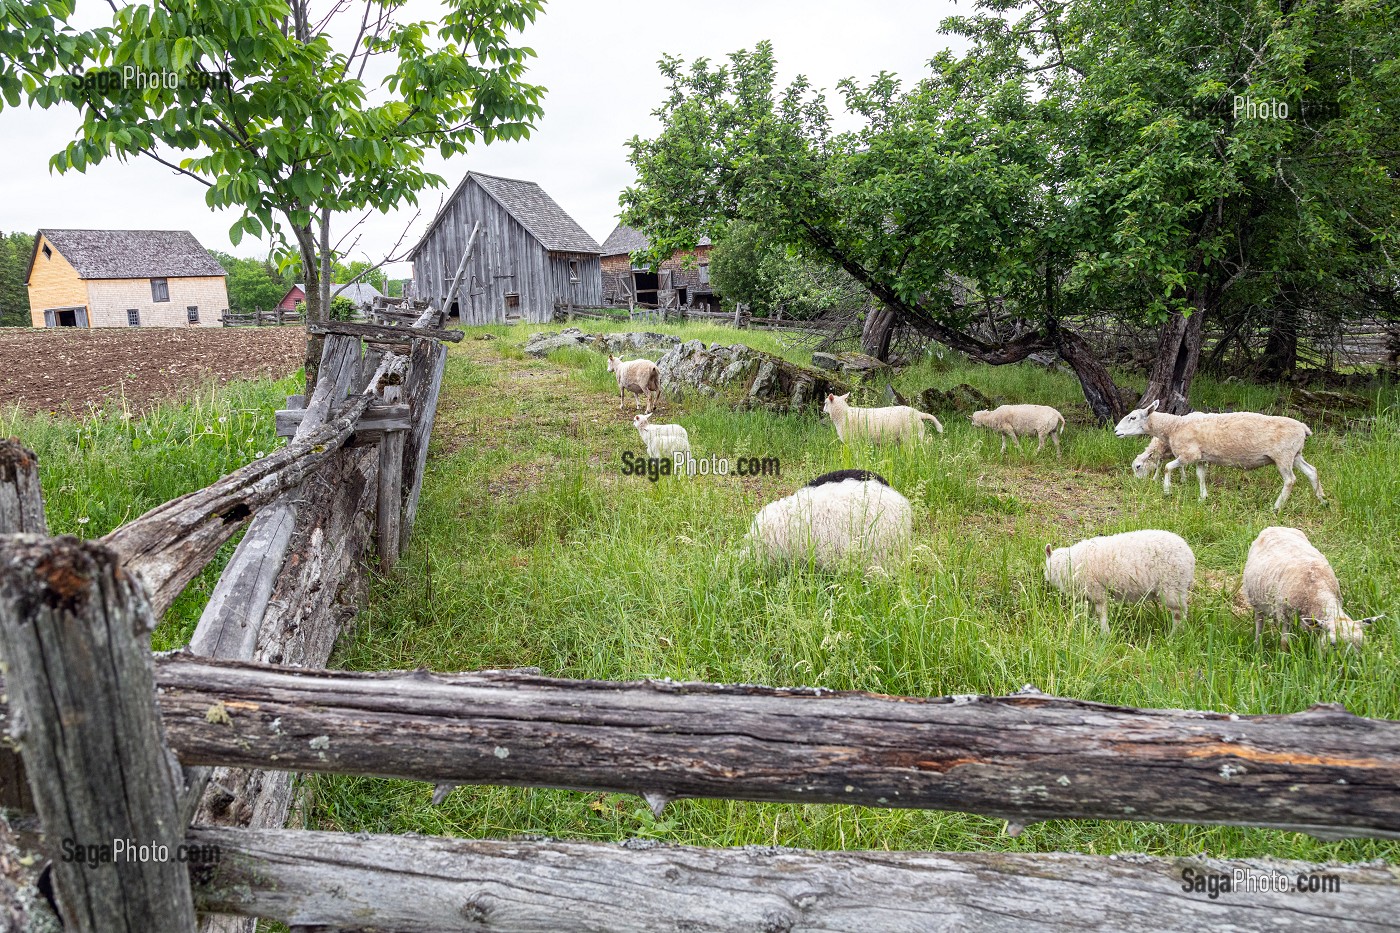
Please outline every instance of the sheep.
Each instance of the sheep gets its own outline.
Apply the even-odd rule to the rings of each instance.
[[[1195,557],[1188,543],[1176,534],[1159,530],[1143,530],[1086,539],[1070,547],[1054,548],[1048,543],[1045,548],[1045,579],[1048,584],[1063,592],[1090,602],[1097,612],[1101,631],[1108,635],[1107,603],[1110,598],[1132,602],[1153,596],[1171,612],[1173,634],[1178,630],[1187,608],[1189,591],[1194,579]]]
[[[943,426],[936,417],[909,406],[893,406],[878,408],[861,408],[848,405],[849,393],[839,396],[828,393],[822,411],[830,415],[839,439],[849,444],[866,438],[875,443],[920,439],[924,437],[923,421],[931,421],[938,433],[943,433]]]
[[[1038,439],[1037,453],[1043,450],[1045,440],[1048,435],[1054,443],[1057,458],[1061,456],[1060,441],[1065,425],[1065,419],[1059,411],[1049,406],[1030,404],[1003,405],[994,410],[980,410],[972,413],[971,420],[974,425],[993,429],[1002,435],[1001,453],[1005,454],[1008,436],[1020,451],[1019,435],[1037,435]]]
[[[1251,545],[1244,568],[1241,591],[1254,613],[1256,644],[1261,641],[1265,620],[1279,622],[1281,643],[1287,645],[1289,627],[1295,616],[1303,628],[1318,630],[1334,646],[1340,641],[1356,648],[1362,644],[1364,629],[1383,616],[1353,620],[1343,611],[1338,580],[1327,559],[1311,543],[1303,532],[1294,528],[1274,526],[1265,528]]]
[[[912,509],[909,501],[877,474],[870,473],[867,480],[848,475],[853,471],[839,471],[821,476],[790,495],[766,505],[753,520],[745,539],[747,550],[772,560],[802,561],[810,558],[818,568],[830,571],[848,560],[862,566],[869,572],[881,570],[904,557],[912,540]]]
[[[1303,458],[1301,452],[1306,439],[1312,433],[1308,426],[1292,418],[1245,412],[1215,415],[1194,419],[1157,412],[1158,402],[1154,401],[1150,406],[1132,411],[1120,421],[1115,430],[1118,437],[1149,435],[1164,440],[1175,458],[1167,464],[1163,482],[1164,494],[1170,494],[1172,469],[1195,464],[1202,500],[1207,496],[1205,481],[1206,463],[1250,470],[1273,462],[1277,467],[1285,483],[1273,507],[1277,513],[1287,501],[1296,480],[1293,467],[1303,471],[1322,505],[1327,503],[1316,469]]]
[[[1140,479],[1155,478],[1160,470],[1161,463],[1165,456],[1170,453],[1170,448],[1163,439],[1152,437],[1147,447],[1132,463],[1132,469],[1135,477]],[[1192,412],[1182,416],[1187,419],[1193,419],[1208,416],[1201,412]],[[1180,474],[1180,481],[1184,484],[1186,480],[1186,467],[1182,465],[1178,467]]]
[[[678,424],[649,424],[650,414],[637,414],[633,422],[646,448],[648,457],[653,459],[668,458],[677,453],[689,454],[691,450],[686,429]]]
[[[649,360],[643,359],[622,361],[610,354],[607,361],[607,368],[609,372],[615,373],[619,389],[620,402],[619,409],[624,408],[626,392],[630,390],[638,396],[646,395],[647,401],[646,413],[652,413],[660,398],[660,375],[656,364]],[[640,399],[635,399],[636,407],[640,408]]]

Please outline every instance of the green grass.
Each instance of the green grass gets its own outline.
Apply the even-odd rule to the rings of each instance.
[[[165,403],[146,413],[136,415],[120,399],[75,418],[53,415],[24,415],[16,408],[0,412],[0,436],[15,436],[38,454],[49,532],[95,539],[166,501],[208,485],[229,472],[284,445],[275,435],[273,412],[283,406],[286,395],[300,390],[297,376],[284,380],[258,379],[202,388],[187,403]],[[218,577],[237,543],[231,540],[173,604],[153,637],[153,649],[165,650],[186,644]]]
[[[1339,702],[1360,715],[1400,719],[1395,625],[1382,622],[1359,653],[1254,645],[1251,622],[1231,608],[1240,569],[1253,536],[1277,520],[1303,528],[1332,560],[1353,614],[1393,610],[1400,580],[1400,415],[1392,388],[1378,395],[1373,429],[1342,434],[1319,430],[1308,445],[1334,506],[1324,510],[1301,481],[1281,520],[1269,511],[1280,485],[1276,471],[1213,470],[1206,504],[1189,488],[1164,499],[1159,483],[1134,480],[1127,465],[1146,443],[1082,425],[1088,414],[1073,378],[1029,365],[989,368],[930,356],[896,380],[902,392],[969,382],[994,398],[1055,404],[1071,416],[1064,455],[998,452],[999,441],[956,417],[921,450],[846,449],[817,416],[736,411],[696,399],[664,406],[657,420],[685,423],[697,455],[780,457],[780,477],[669,477],[655,483],[621,474],[621,453],[641,446],[600,354],[570,350],[537,362],[518,350],[531,328],[478,328],[451,351],[414,542],[393,576],[376,580],[352,636],[343,640],[333,664],[354,669],[540,667],[547,675],[625,680],[648,677],[808,685],[896,694],[1009,693],[1029,683],[1046,692],[1117,704],[1256,712],[1293,712],[1318,702]],[[965,814],[713,801],[674,802],[659,822],[637,796],[489,787],[462,788],[435,810],[426,784],[362,778],[312,778],[314,826],[352,831],[448,833],[478,838],[527,833],[586,839],[655,838],[710,846],[761,843],[811,847],[1115,851],[1400,861],[1395,844],[1364,841],[1324,843],[1300,834],[1228,828],[1054,820],[1008,838],[1001,822]],[[908,568],[881,579],[756,568],[735,553],[754,512],[822,471],[848,466],[874,467],[914,502],[917,547]],[[1043,546],[1145,526],[1177,531],[1193,544],[1199,568],[1190,617],[1177,637],[1156,606],[1114,607],[1109,637],[1042,583]],[[743,341],[801,362],[806,356],[776,335],[690,325],[651,328],[723,344]],[[1198,380],[1201,405],[1262,408],[1278,397],[1275,389]],[[625,325],[589,322],[585,330],[621,330]]]

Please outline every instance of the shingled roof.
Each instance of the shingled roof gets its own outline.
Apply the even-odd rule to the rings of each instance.
[[[522,180],[505,178],[469,171],[448,201],[449,206],[469,181],[474,181],[493,199],[498,203],[549,251],[599,254],[601,250],[597,242],[536,183]],[[416,254],[448,212],[446,205],[429,227],[412,252]]]
[[[191,232],[174,230],[112,230],[42,229],[38,232],[75,268],[82,279],[152,278],[226,276],[223,267],[197,240]]]
[[[612,256],[631,253],[649,248],[650,244],[649,238],[642,232],[624,224],[619,224],[608,237],[602,247],[602,256]],[[702,235],[696,246],[708,246],[712,245],[710,238]]]

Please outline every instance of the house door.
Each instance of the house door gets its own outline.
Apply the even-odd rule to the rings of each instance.
[[[85,328],[89,326],[86,307],[48,309],[44,311],[46,327],[74,327]]]
[[[505,319],[506,323],[514,323],[520,321],[522,317],[520,297],[519,293],[506,293],[504,299]]]

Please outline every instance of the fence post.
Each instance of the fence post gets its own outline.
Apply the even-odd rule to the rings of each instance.
[[[21,533],[48,534],[36,455],[16,439],[0,439],[0,535]],[[0,746],[0,807],[7,807],[25,812],[34,812],[34,803],[20,754],[14,748]]]
[[[19,535],[0,538],[0,638],[9,666],[6,687],[18,726],[17,731],[54,870],[58,900],[67,929],[89,933],[117,930],[193,931],[195,918],[187,865],[176,858],[186,830],[177,812],[178,767],[166,744],[156,705],[152,658],[145,639],[156,623],[141,585],[121,568],[115,552],[99,544],[75,539]],[[146,852],[116,852],[117,845],[150,846]],[[63,857],[79,851],[98,855],[95,861]]]
[[[401,520],[404,501],[402,485],[403,480],[406,436],[403,430],[385,431],[379,445],[378,482],[376,513],[377,541],[381,570],[386,573],[391,570],[397,561],[400,553]],[[384,388],[383,400],[386,404],[400,402],[402,386],[394,385]]]

